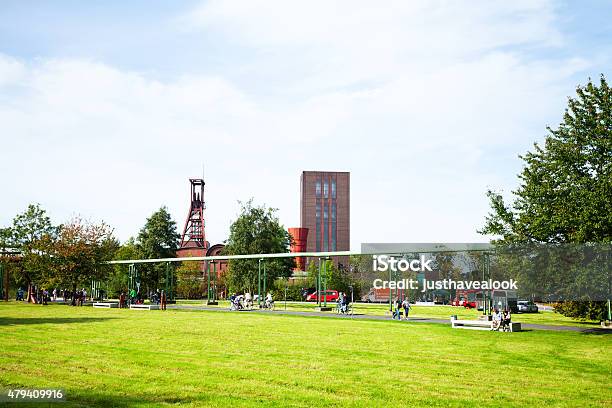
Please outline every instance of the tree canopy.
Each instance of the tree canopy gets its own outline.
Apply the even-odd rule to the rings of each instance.
[[[47,262],[50,267],[50,274],[44,281],[61,284],[69,284],[73,290],[80,284],[89,285],[92,280],[99,280],[107,277],[113,267],[105,262],[112,260],[119,244],[114,237],[112,229],[104,223],[96,224],[76,218],[61,226],[56,237],[46,236],[41,239],[41,247],[48,256]]]
[[[163,206],[148,218],[139,233],[136,240],[136,246],[138,257],[148,259],[171,258],[176,256],[180,236],[178,232],[176,223],[172,218],[165,206]],[[150,290],[158,289],[160,282],[160,278],[165,275],[165,264],[144,264],[137,266],[142,273],[142,280],[145,286]]]
[[[241,211],[237,218],[230,227],[230,234],[223,253],[230,255],[249,254],[284,253],[289,252],[291,237],[287,230],[281,225],[274,209],[263,206],[254,206],[252,200],[241,204]],[[244,260],[230,260],[228,266],[228,281],[229,289],[233,291],[246,290],[255,291],[258,286],[258,259],[246,259]],[[294,263],[294,258],[265,259],[266,277],[266,286],[271,288],[271,284],[277,277],[290,277]]]
[[[535,143],[533,151],[521,156],[525,163],[523,170],[519,176],[520,184],[514,193],[516,200],[507,206],[500,193],[488,191],[492,211],[487,217],[482,233],[500,236],[503,241],[510,242],[565,243],[612,242],[612,91],[602,75],[599,85],[589,80],[586,86],[578,86],[576,98],[570,98],[562,122],[557,129],[547,128],[548,132],[543,147]]]
[[[15,216],[11,227],[4,229],[3,235],[4,241],[3,245],[19,250],[22,255],[22,260],[17,268],[13,269],[16,280],[29,286],[35,283],[39,283],[48,272],[48,257],[44,255],[44,248],[41,248],[41,243],[43,239],[53,239],[56,237],[59,227],[53,225],[45,210],[38,204],[30,204],[24,212]]]

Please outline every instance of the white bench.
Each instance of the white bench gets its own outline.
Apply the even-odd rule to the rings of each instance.
[[[452,328],[461,328],[479,330],[492,330],[492,321],[484,320],[467,320],[451,319]]]
[[[478,330],[492,330],[493,326],[493,322],[488,320],[467,320],[451,319],[452,328],[458,328]],[[521,323],[511,322],[509,326],[511,332],[516,332],[521,331]]]
[[[96,302],[92,304],[94,308],[118,308],[118,303],[112,302]]]
[[[160,309],[159,305],[155,304],[130,304],[129,308],[131,309],[142,310],[158,310]]]

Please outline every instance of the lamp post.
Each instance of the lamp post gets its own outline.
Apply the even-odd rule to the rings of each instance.
[[[324,263],[324,290],[323,288],[324,296],[324,307],[327,307],[327,266],[330,259],[329,257],[326,257]]]
[[[261,308],[261,262],[263,261],[263,257],[258,260],[258,307]]]
[[[393,315],[392,292],[391,288],[389,288],[389,289],[389,310]],[[389,267],[389,282],[393,281],[392,280],[392,269],[393,268]]]
[[[266,272],[266,264],[264,260],[263,269],[263,275],[264,273],[263,282],[263,292],[264,296],[267,296],[266,287],[266,277],[267,279]]]
[[[208,277],[208,288],[207,301],[207,305],[216,305],[218,304],[216,300],[215,291],[215,286],[211,285],[210,264],[214,265],[213,266],[213,277],[216,277],[216,267],[217,261],[213,260],[208,263],[207,271]]]
[[[320,303],[321,297],[321,272],[322,264],[320,256],[318,259],[319,261],[319,266],[317,284],[317,304],[320,308],[321,305],[321,301]]]
[[[288,282],[288,278],[286,278],[285,293],[285,310],[287,310],[287,298]]]
[[[208,286],[207,293],[207,304],[211,303],[210,302],[210,264],[212,261],[208,262],[207,263],[207,288]]]

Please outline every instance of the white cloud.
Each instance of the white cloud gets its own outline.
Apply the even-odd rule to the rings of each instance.
[[[556,59],[534,57],[533,50],[564,46],[564,37],[555,27],[555,8],[548,2],[477,3],[445,2],[392,2],[378,8],[355,2],[211,2],[202,5],[179,19],[181,26],[226,38],[229,53],[233,44],[258,51],[241,66],[242,77],[266,79],[256,87],[246,86],[221,70],[213,75],[191,75],[162,80],[145,73],[122,70],[108,63],[79,59],[42,59],[28,62],[0,55],[0,169],[11,176],[2,181],[5,193],[12,199],[2,201],[1,225],[30,202],[39,201],[61,220],[75,212],[111,222],[123,239],[136,233],[146,217],[162,204],[167,204],[181,227],[187,210],[187,178],[200,175],[202,160],[206,163],[208,214],[207,230],[212,242],[222,241],[237,210],[236,200],[250,198],[280,208],[281,219],[287,227],[299,224],[299,173],[308,169],[347,170],[352,171],[352,246],[375,241],[468,241],[482,238],[475,234],[487,211],[486,187],[512,188],[520,165],[516,157],[544,134],[544,126],[559,121],[566,95],[572,92],[575,74],[590,68],[588,60],[580,56]]]

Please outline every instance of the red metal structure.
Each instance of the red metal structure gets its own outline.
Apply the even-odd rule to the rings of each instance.
[[[203,179],[190,179],[191,189],[191,202],[189,212],[185,224],[178,253],[179,256],[204,256],[210,244],[206,241],[205,230],[204,210],[205,208],[204,195],[204,186],[205,184]]]
[[[306,252],[308,232],[310,230],[307,228],[289,228],[288,231],[292,238],[292,242],[290,247],[290,251],[295,253]],[[303,257],[296,257],[296,266],[295,271],[304,271],[305,267],[306,259]]]

